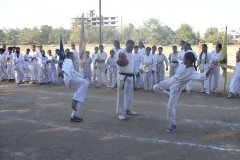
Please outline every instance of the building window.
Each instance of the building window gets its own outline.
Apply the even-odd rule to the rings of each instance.
[[[104,24],[110,24],[108,22],[104,22]]]
[[[115,20],[115,17],[111,17],[111,20]]]
[[[92,18],[92,21],[96,21],[96,18]]]
[[[104,19],[104,20],[108,20],[108,17],[107,17],[105,18]]]
[[[96,25],[96,22],[92,22],[92,25]]]
[[[111,22],[111,24],[115,24],[115,22]]]
[[[91,22],[91,20],[88,20],[88,22]]]

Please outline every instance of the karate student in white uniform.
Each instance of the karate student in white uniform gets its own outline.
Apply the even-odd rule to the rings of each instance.
[[[92,63],[93,67],[92,65],[93,70],[92,74],[93,72],[93,81],[96,82],[97,74],[97,68],[95,60],[96,60],[98,51],[99,50],[98,47],[95,47],[94,49],[94,53],[92,55]]]
[[[213,68],[214,68],[217,63],[212,64],[208,70],[202,73],[199,73],[195,70],[197,69],[195,65],[195,55],[191,52],[187,52],[184,57],[184,64],[181,64],[178,68],[176,74],[170,78],[163,81],[153,87],[153,89],[156,93],[165,95],[170,98],[169,99],[167,110],[167,114],[168,120],[170,123],[170,127],[165,131],[168,132],[172,132],[176,131],[176,111],[175,107],[176,105],[182,90],[184,86],[184,84],[188,83],[191,80],[195,80],[202,81],[207,79],[207,77],[212,69]],[[169,88],[170,86],[170,93],[165,90]]]
[[[170,66],[169,77],[171,77],[175,74],[177,69],[179,65],[178,61],[177,60],[178,53],[177,48],[177,46],[173,46],[172,48],[173,52],[170,54],[168,59],[170,64],[169,63]]]
[[[38,77],[38,71],[39,67],[37,58],[38,56],[38,51],[36,51],[36,46],[34,45],[32,45],[32,49],[29,54],[31,61],[30,59],[29,66],[31,78],[32,83],[35,83],[37,81]]]
[[[73,60],[74,65],[74,69],[78,72],[80,71],[80,67],[79,56],[79,52],[76,50],[75,45],[76,44],[71,44],[72,52],[74,55],[74,62]]]
[[[45,56],[45,52],[43,49],[41,52],[42,55],[40,59],[40,71],[39,84],[41,85],[43,84],[43,80],[45,77],[45,80],[48,84],[49,80],[49,72],[48,68],[49,70],[48,62],[49,64],[48,58],[49,57]]]
[[[141,41],[139,41],[138,46],[139,47],[138,52],[141,56],[142,57],[146,54],[146,50],[143,42]],[[144,73],[140,73],[141,83],[144,83]]]
[[[8,56],[6,55],[8,55],[8,51],[6,45],[3,45],[4,53],[4,55]]]
[[[106,80],[105,67],[105,62],[107,58],[107,53],[106,53],[102,50],[104,49],[103,45],[100,45],[99,48],[100,51],[97,53],[97,57],[95,61],[97,64],[96,63],[97,67],[97,75],[98,83],[97,87],[101,87],[102,83],[102,82]]]
[[[209,76],[209,90],[211,87],[212,76],[214,76],[213,91],[215,93],[218,87],[219,76],[220,74],[220,66],[218,66],[214,68]],[[216,44],[216,49],[213,51],[211,53],[210,63],[208,64],[210,64],[214,61],[218,61],[221,54],[222,45],[220,44]]]
[[[5,54],[4,53],[5,50],[2,48],[0,48],[0,82],[5,79],[8,79],[7,70],[6,66],[7,68],[7,58]]]
[[[157,83],[158,83],[164,80],[165,76],[165,68],[164,63],[165,61],[166,69],[167,72],[168,68],[168,61],[165,55],[165,54],[162,53],[163,49],[164,48],[160,47],[159,46],[158,51],[156,63],[156,69],[157,79]]]
[[[43,48],[42,45],[37,46],[38,50],[37,49],[37,54],[38,68],[38,76],[36,80],[38,80],[39,82],[40,76],[41,66],[41,62],[42,52]]]
[[[156,68],[156,64],[153,63],[153,59],[150,53],[152,48],[148,47],[146,49],[146,54],[144,55],[143,56],[141,60],[140,69],[142,74],[143,72],[145,76],[144,77],[144,90],[152,90],[152,78]]]
[[[72,114],[71,115],[70,122],[81,122],[83,119],[79,117],[78,117],[80,110],[81,105],[84,101],[85,97],[89,84],[90,83],[86,80],[82,78],[84,77],[78,72],[74,70],[74,63],[73,65],[74,58],[75,58],[73,53],[71,52],[67,52],[63,63],[62,71],[59,72],[59,76],[64,76],[65,85],[74,93],[71,106],[73,110]]]
[[[48,79],[49,77],[49,82],[52,82],[57,83],[58,81],[56,66],[55,64],[57,61],[54,55],[52,55],[52,51],[50,50],[47,51],[48,55],[48,59],[49,63],[48,64],[49,74]]]
[[[117,53],[120,48],[121,50],[120,44],[121,43],[117,40],[114,41],[114,47],[110,50],[113,50],[116,56],[116,52]]]
[[[141,58],[142,58],[140,54],[138,52],[139,47],[136,45],[134,47],[134,54],[133,52],[136,67],[139,68],[141,63]],[[135,89],[140,89],[141,85],[141,78],[136,76],[136,73],[135,76],[135,87],[134,85]]]
[[[151,76],[153,76],[152,79],[152,85],[158,84],[157,83],[157,79],[156,68],[157,58],[158,56],[156,52],[157,48],[156,46],[152,46],[152,50],[151,54],[153,59],[153,63],[155,64],[155,70],[154,68],[155,71],[153,75]]]
[[[106,65],[106,70],[108,77],[107,87],[109,88],[112,87],[110,88],[115,88],[117,84],[117,69],[116,60],[115,53],[112,49],[110,52],[110,56],[107,60]]]
[[[12,82],[11,81],[13,82],[15,78],[14,79],[15,75],[15,72],[13,68],[12,69],[13,63],[13,59],[15,55],[16,54],[12,53],[12,47],[8,47],[7,63],[7,69],[8,75],[8,79],[9,77],[8,82]]]
[[[231,79],[230,86],[230,91],[228,95],[228,98],[233,98],[233,94],[238,88],[239,90],[240,75],[240,52],[239,50],[236,54],[236,69],[235,69]],[[240,97],[240,93],[238,93],[239,95]]]
[[[19,50],[16,50],[16,54],[13,59],[13,67],[15,71],[15,80],[17,84],[21,84],[20,83],[21,80],[24,84],[25,83],[24,70],[25,70],[24,59],[21,55],[20,57],[20,53]]]
[[[117,87],[117,100],[116,111],[120,120],[124,120],[125,119],[124,112],[125,108],[126,110],[126,114],[129,115],[137,115],[137,112],[134,112],[132,109],[133,97],[133,90],[134,84],[133,76],[136,74],[138,78],[141,75],[138,73],[138,69],[136,66],[133,54],[132,53],[134,42],[133,40],[128,40],[126,43],[126,48],[124,49],[120,49],[116,55],[117,59],[122,56],[126,56],[127,59],[129,63],[125,67],[121,67],[118,65],[117,64],[118,71],[117,69],[118,74]]]
[[[31,60],[31,56],[29,55],[30,51],[29,47],[26,51],[26,54],[22,57],[24,58],[25,72],[25,76],[26,82],[28,82],[27,78],[30,77],[30,72],[29,65]]]
[[[84,76],[84,78],[88,80],[88,82],[91,82],[92,80],[92,73],[91,66],[92,60],[90,56],[90,52],[88,51],[86,51],[86,58],[84,64],[83,72]]]
[[[197,61],[197,67],[199,67],[200,73],[202,73],[206,71],[207,70],[208,70],[210,63],[209,65],[210,61],[211,55],[207,50],[207,46],[206,44],[202,44],[202,52],[201,52]],[[209,79],[207,79],[203,82],[202,83],[202,90],[198,91],[201,93],[211,94],[209,92]]]

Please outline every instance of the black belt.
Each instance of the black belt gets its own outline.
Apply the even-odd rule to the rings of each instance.
[[[124,82],[126,81],[127,77],[133,77],[133,82],[134,86],[133,87],[135,86],[135,75],[132,73],[118,73],[121,75],[125,75]],[[124,84],[126,83],[123,83],[122,91],[124,88]]]

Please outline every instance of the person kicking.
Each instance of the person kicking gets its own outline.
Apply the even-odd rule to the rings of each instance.
[[[83,121],[83,119],[78,117],[81,105],[83,102],[85,98],[86,93],[89,85],[89,83],[87,80],[83,79],[83,76],[78,72],[74,70],[74,63],[73,65],[74,58],[74,54],[71,52],[67,52],[63,63],[62,69],[63,70],[58,73],[58,76],[64,76],[65,85],[72,91],[74,92],[71,106],[73,110],[73,111],[71,115],[70,122],[79,122]]]

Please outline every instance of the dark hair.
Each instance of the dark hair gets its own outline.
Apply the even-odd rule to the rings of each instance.
[[[179,41],[183,44],[186,42],[183,40]]]
[[[42,48],[42,45],[37,46],[40,48]]]
[[[12,50],[13,48],[12,47],[8,47],[8,50]]]
[[[20,50],[20,47],[16,47],[16,50]]]
[[[30,51],[29,47],[28,49],[27,47],[26,51]]]
[[[207,57],[207,53],[206,51],[205,59],[205,63],[206,65]],[[203,51],[202,51],[200,55],[200,62],[201,60],[201,59]],[[204,45],[207,49],[207,45],[206,44],[202,44],[203,47]]]
[[[55,52],[61,51],[59,49],[55,49]]]
[[[40,52],[45,54],[45,50],[40,50],[42,51]]]
[[[159,47],[157,48],[163,50],[163,47]]]
[[[151,47],[156,49],[158,47],[155,46],[153,46]]]
[[[114,50],[110,50],[110,54],[111,52],[115,53]]]
[[[90,54],[90,52],[88,51],[85,52]]]
[[[222,44],[219,43],[215,45],[218,46],[220,49],[221,51],[222,47]]]
[[[146,47],[146,50],[151,50],[151,48],[150,47]]]
[[[20,51],[18,50],[16,50],[16,53],[20,53]]]
[[[96,49],[98,49],[97,45],[95,48]]]
[[[65,55],[66,58],[68,58],[74,53],[72,52],[67,52]]]
[[[136,44],[134,47],[135,48],[139,48]]]
[[[103,45],[99,45],[99,49],[100,47],[104,48],[104,46]]]
[[[174,46],[171,47],[177,49],[177,48],[178,47],[174,45]]]
[[[3,52],[6,50],[2,48],[1,49],[0,47],[0,51]]]
[[[190,49],[191,47],[190,43],[186,42],[184,44],[188,46]]]
[[[34,43],[32,46],[32,47],[36,47]],[[15,45],[14,47],[16,48]]]
[[[145,48],[144,43],[141,41],[138,42],[142,45],[143,48]]]
[[[70,45],[75,47],[75,44],[72,44]]]
[[[134,44],[136,43],[132,40],[127,40],[126,45],[129,44],[135,45]]]
[[[184,56],[186,60],[190,60],[190,62],[194,64],[194,67],[197,72],[196,61],[196,57],[195,56],[192,52],[188,52],[184,54],[186,55]]]
[[[71,51],[67,48],[66,50],[65,48],[65,52],[69,52]]]
[[[46,51],[51,53],[53,51],[50,50]]]

